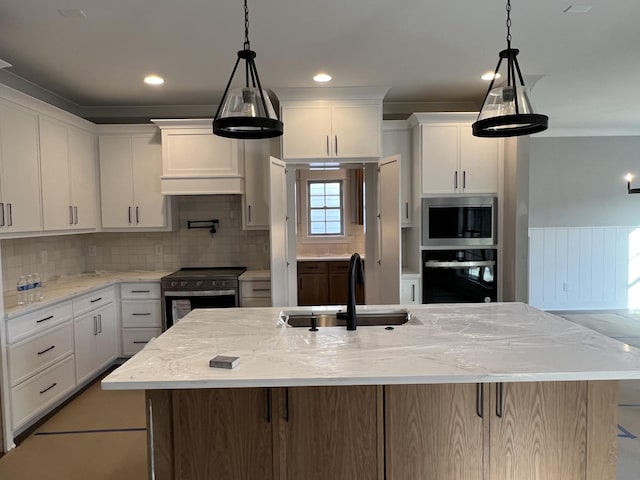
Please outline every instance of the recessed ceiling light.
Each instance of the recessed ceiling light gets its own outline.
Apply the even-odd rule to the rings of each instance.
[[[87,17],[86,13],[83,11],[79,9],[60,9],[59,8],[58,13],[63,16],[69,18],[83,19]]]
[[[497,79],[501,77],[500,73],[495,74],[495,72],[486,72],[488,73],[484,73],[481,77],[482,80],[489,81],[494,79],[494,75],[495,75],[495,79]]]
[[[164,79],[158,75],[152,74],[153,75],[149,75],[144,78],[144,82],[149,85],[156,86],[162,85],[164,83]]]
[[[313,80],[319,83],[322,83],[329,82],[332,78],[329,74],[323,73],[317,73],[313,78]]]

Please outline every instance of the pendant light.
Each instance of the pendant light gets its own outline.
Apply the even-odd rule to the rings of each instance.
[[[518,49],[511,48],[511,16],[511,1],[507,0],[507,18],[506,22],[507,30],[507,48],[499,53],[499,61],[490,84],[477,120],[472,126],[473,135],[479,137],[506,137],[527,135],[543,131],[548,128],[548,116],[535,113],[530,99],[529,90],[525,85],[517,59]],[[499,73],[501,63],[505,58],[507,62],[507,80],[505,85],[493,89],[495,80]]]
[[[245,24],[245,35],[244,48],[237,53],[238,57],[214,118],[213,123],[213,133],[219,136],[241,139],[259,139],[276,137],[283,134],[283,123],[279,120],[267,93],[263,89],[258,74],[255,62],[256,53],[250,49],[249,35],[249,25],[247,0],[244,0]],[[241,59],[245,61],[245,79],[243,87],[229,89]]]

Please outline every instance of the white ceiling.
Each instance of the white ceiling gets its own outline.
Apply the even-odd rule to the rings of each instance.
[[[16,84],[30,82],[81,108],[107,111],[101,107],[132,107],[208,105],[217,105],[244,38],[244,14],[242,0],[3,0],[0,4],[0,58],[14,65],[2,71],[1,80]],[[479,74],[495,68],[500,50],[506,47],[505,2],[496,0],[249,0],[251,46],[257,53],[257,66],[263,85],[274,90],[285,87],[315,87],[311,76],[322,69],[335,76],[331,86],[390,86],[385,102],[387,111],[408,109],[397,102],[424,102],[419,110],[478,108],[488,87]],[[537,79],[532,96],[538,111],[549,115],[552,128],[623,128],[640,130],[640,0],[512,0],[512,46],[521,50],[518,58],[526,78]],[[151,72],[161,74],[167,83],[155,89],[142,84],[142,77]],[[87,18],[67,18],[57,12],[61,9],[82,9]],[[569,6],[589,5],[593,8],[586,14],[562,13]]]

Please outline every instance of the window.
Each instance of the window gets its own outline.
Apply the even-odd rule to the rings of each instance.
[[[309,236],[335,235],[344,235],[343,190],[342,181],[308,181],[308,200]]]

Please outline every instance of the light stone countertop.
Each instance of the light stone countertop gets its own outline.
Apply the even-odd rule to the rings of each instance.
[[[437,304],[405,307],[414,316],[409,323],[389,331],[382,327],[360,327],[355,331],[347,331],[345,327],[322,327],[316,332],[284,325],[280,319],[281,308],[206,309],[193,311],[103,380],[103,389],[152,389],[404,384],[640,379],[640,350],[617,341],[564,319],[521,303],[492,303],[488,304]],[[209,360],[216,355],[240,356],[240,364],[232,370],[209,368]],[[336,307],[293,307],[287,310],[322,312]],[[358,306],[358,311],[401,308],[403,306]]]
[[[53,303],[70,299],[76,296],[118,283],[127,282],[159,281],[161,277],[173,273],[166,271],[132,271],[128,272],[105,272],[87,273],[63,276],[57,279],[44,282],[42,289],[43,301],[27,305],[18,305],[16,295],[5,295],[5,311],[8,319],[39,309]]]
[[[239,281],[270,281],[271,277],[270,270],[248,270],[239,276]]]

